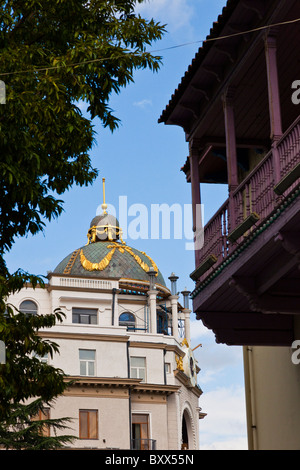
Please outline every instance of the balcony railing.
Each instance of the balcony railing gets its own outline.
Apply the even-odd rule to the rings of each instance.
[[[269,151],[261,161],[235,190],[230,199],[227,199],[214,216],[209,220],[204,229],[204,244],[199,253],[198,266],[192,275],[193,280],[202,281],[220,264],[224,261],[236,246],[256,227],[263,223],[284,197],[293,191],[300,183],[300,115],[281,138],[273,149]],[[277,170],[274,162],[277,158]]]
[[[131,450],[156,450],[156,440],[150,439],[132,439],[131,442]]]

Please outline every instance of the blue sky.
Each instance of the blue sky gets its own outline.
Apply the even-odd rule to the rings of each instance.
[[[167,33],[162,41],[153,45],[152,50],[159,50],[183,44],[187,45],[159,52],[163,57],[163,64],[159,72],[138,71],[135,75],[135,82],[122,91],[119,96],[113,96],[110,105],[122,122],[120,128],[112,134],[96,120],[97,142],[92,152],[93,165],[99,169],[99,177],[93,185],[87,188],[75,187],[61,198],[65,201],[63,214],[56,220],[47,225],[43,234],[17,240],[12,250],[6,257],[8,267],[13,271],[20,267],[32,273],[44,275],[55,267],[67,254],[86,243],[88,226],[102,203],[102,177],[106,177],[106,202],[119,209],[119,197],[126,198],[128,208],[132,211],[128,216],[128,223],[136,223],[138,214],[134,214],[135,205],[139,204],[146,208],[150,217],[150,207],[154,204],[178,204],[182,207],[191,204],[190,185],[186,183],[184,175],[180,170],[188,154],[188,148],[182,128],[158,124],[158,119],[196,53],[225,4],[225,0],[149,0],[139,7],[141,14],[167,25]],[[197,379],[203,391],[199,404],[208,416],[200,422],[200,450],[238,450],[247,448],[242,352],[240,348],[216,344],[213,335],[191,313],[192,347],[202,344],[195,352],[201,370]],[[145,238],[145,225],[135,230],[143,237],[134,239],[127,238],[126,243],[145,252],[153,258],[169,285],[168,277],[173,271],[180,277],[177,283],[179,292],[186,287],[191,291],[194,285],[189,276],[194,268],[194,252],[186,249],[187,238],[175,239],[171,232],[170,239],[151,239],[151,233]],[[227,188],[206,185],[201,189],[204,208],[204,219],[208,220],[227,197]]]

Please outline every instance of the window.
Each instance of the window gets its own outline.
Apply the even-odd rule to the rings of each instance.
[[[119,317],[119,326],[127,326],[127,330],[134,330],[135,328],[135,317],[132,313],[128,312],[123,312]]]
[[[20,303],[19,309],[22,313],[27,314],[36,315],[38,311],[37,304],[34,302],[30,300],[26,300]]]
[[[96,410],[79,410],[79,438],[82,439],[98,439],[98,411]]]
[[[74,308],[73,308],[72,309],[72,323],[89,324],[97,324],[97,309]]]
[[[147,414],[132,414],[132,427],[133,449],[136,450],[150,450],[149,429],[149,418]]]
[[[171,372],[171,364],[169,363],[165,363],[165,370],[167,374],[170,374]]]
[[[50,408],[42,408],[44,409],[40,410],[39,411],[33,418],[32,416],[32,421],[37,421],[46,420],[50,419]],[[46,424],[44,424],[41,429],[40,434],[44,436],[50,436],[50,426]]]
[[[146,381],[146,358],[144,357],[132,357],[130,358],[131,372],[131,378],[141,378],[143,383],[144,382]]]
[[[95,376],[95,350],[90,350],[80,349],[79,352],[80,371],[80,375],[83,376]]]

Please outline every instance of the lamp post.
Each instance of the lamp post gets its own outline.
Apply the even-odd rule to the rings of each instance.
[[[172,272],[168,279],[171,281],[171,294],[173,295],[177,295],[177,284],[178,276],[176,276],[174,272]]]
[[[185,289],[180,293],[183,295],[183,299],[184,309],[189,309],[189,294],[191,293],[185,286]]]

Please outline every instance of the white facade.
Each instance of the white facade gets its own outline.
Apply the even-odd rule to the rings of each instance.
[[[183,371],[179,358],[185,358],[186,348],[181,345],[183,338],[140,330],[145,327],[145,318],[149,317],[148,295],[115,294],[114,318],[112,317],[113,289],[119,289],[119,281],[79,278],[57,275],[51,275],[46,289],[27,287],[10,298],[10,302],[19,309],[24,300],[31,300],[36,304],[38,314],[48,314],[58,307],[67,315],[62,323],[42,332],[43,337],[51,339],[58,344],[60,352],[51,359],[47,359],[50,364],[63,370],[69,379],[75,379],[75,385],[69,388],[65,394],[57,399],[50,413],[51,418],[66,417],[72,418],[72,429],[67,431],[77,437],[73,444],[75,448],[120,449],[140,448],[173,449],[181,449],[182,445],[190,449],[199,449],[199,414],[198,401],[201,391],[194,382],[190,382],[189,370]],[[96,435],[92,438],[80,438],[80,430],[79,415],[82,410],[92,410],[96,420]],[[73,323],[72,308],[79,308],[87,312],[94,308],[97,313],[96,324]],[[136,318],[136,331],[127,331],[127,326],[119,326],[119,316],[125,312],[131,312]],[[143,425],[132,423],[140,417],[146,421],[143,431],[139,430]],[[167,299],[164,303],[170,311],[171,302]],[[185,420],[187,432],[183,434],[183,424]],[[142,441],[133,438],[134,433],[141,437]],[[185,315],[179,312],[179,318]]]
[[[38,314],[47,314],[58,308],[66,314],[64,321],[48,330],[43,330],[40,334],[58,344],[60,353],[51,358],[42,358],[55,367],[62,369],[68,378],[74,381],[64,394],[57,399],[50,410],[50,418],[71,417],[71,428],[61,432],[74,435],[73,448],[108,449],[199,449],[199,399],[201,391],[197,384],[198,368],[186,338],[189,338],[189,310],[183,308],[165,286],[151,285],[147,281],[124,278],[104,278],[105,270],[99,279],[98,273],[81,276],[54,272],[49,274],[49,282],[46,289],[26,287],[8,299],[16,308],[22,310],[22,304],[25,300],[34,302]],[[168,327],[163,330],[154,320],[159,309],[168,316]],[[181,319],[186,327],[184,339],[176,326]],[[125,312],[130,315],[123,317],[119,317]]]

